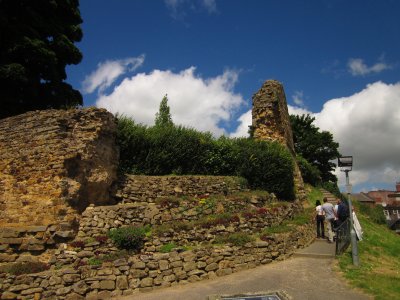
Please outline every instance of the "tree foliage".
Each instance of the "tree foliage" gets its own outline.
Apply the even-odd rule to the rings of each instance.
[[[65,69],[66,65],[77,64],[82,60],[82,54],[74,44],[82,39],[82,32],[80,26],[82,22],[79,9],[79,0],[0,0],[0,94],[3,108],[0,112],[0,118],[6,117],[37,109],[59,108],[82,105],[82,95],[63,80],[67,77]]]
[[[171,116],[170,112],[170,108],[168,105],[168,99],[166,94],[161,101],[160,104],[158,113],[156,113],[155,122],[155,126],[158,127],[168,127],[173,125],[172,117]]]
[[[297,154],[299,154],[313,166],[319,170],[322,182],[337,182],[337,177],[332,173],[337,165],[331,161],[337,159],[340,155],[338,150],[339,144],[333,140],[333,135],[327,131],[322,131],[317,127],[313,123],[315,119],[309,115],[296,116],[291,114],[290,118],[293,135],[295,150]]]

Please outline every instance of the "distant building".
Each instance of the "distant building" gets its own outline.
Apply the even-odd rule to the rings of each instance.
[[[381,190],[375,191],[371,191],[366,193],[354,194],[354,198],[360,202],[369,205],[381,205],[385,216],[388,227],[393,230],[400,234],[400,182],[396,182],[396,191]]]
[[[384,207],[388,205],[391,206],[400,206],[400,182],[396,182],[396,191],[383,190],[371,191],[361,194],[365,194],[369,197],[375,200],[375,204],[380,205]]]
[[[369,196],[368,195],[368,194],[362,192],[358,194],[352,194],[352,197],[359,202],[372,207],[373,206],[375,206],[375,199]]]

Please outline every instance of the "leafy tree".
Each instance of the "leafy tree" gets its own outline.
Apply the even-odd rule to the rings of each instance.
[[[332,172],[337,165],[331,161],[337,158],[340,154],[338,150],[339,144],[333,140],[333,135],[327,131],[322,131],[317,127],[313,123],[315,119],[309,115],[296,116],[291,114],[290,118],[293,135],[295,150],[300,155],[319,170],[322,182],[337,182],[337,178]]]
[[[173,125],[172,117],[171,116],[170,112],[170,108],[168,105],[168,100],[167,95],[165,95],[162,100],[159,107],[159,111],[160,112],[156,113],[155,122],[155,126],[158,127],[168,127]]]
[[[67,77],[65,69],[66,65],[77,64],[82,60],[82,54],[74,44],[82,39],[82,31],[80,27],[82,21],[79,9],[79,0],[0,0],[0,97],[2,101],[2,108],[0,112],[0,118],[6,117],[37,109],[59,108],[82,105],[82,95],[63,80]]]

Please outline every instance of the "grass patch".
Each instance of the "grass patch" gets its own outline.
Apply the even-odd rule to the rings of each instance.
[[[321,190],[319,188],[306,184],[306,189],[308,192],[307,194],[308,204],[312,206],[313,207],[315,207],[315,204],[316,200],[320,200],[322,204],[323,202],[323,194]]]
[[[358,243],[360,266],[355,268],[352,263],[351,247],[341,256],[338,259],[339,268],[343,273],[345,278],[349,280],[351,284],[362,289],[366,292],[375,296],[375,300],[392,299],[399,299],[400,291],[400,236],[388,229],[386,225],[381,225],[374,222],[374,211],[372,211],[372,216],[366,214],[367,210],[360,209],[360,205],[356,201],[354,204],[358,212],[357,216],[360,222],[364,232],[363,240]]]
[[[247,243],[251,242],[255,240],[255,238],[247,233],[231,233],[233,234],[216,236],[214,243],[217,244],[223,244],[230,243],[234,245],[235,246],[243,246]]]
[[[268,235],[274,234],[285,233],[291,231],[293,228],[293,226],[286,224],[283,223],[283,224],[267,227],[262,230],[260,234],[261,240],[263,236]]]
[[[162,246],[161,246],[159,251],[162,253],[168,253],[172,251],[172,250],[178,246],[173,243],[169,243],[167,244],[166,244]]]
[[[261,240],[263,236],[274,234],[283,233],[293,231],[295,226],[301,226],[310,223],[311,217],[313,212],[313,208],[310,207],[305,209],[302,213],[296,215],[293,219],[289,220],[285,220],[285,221],[278,225],[274,225],[263,229],[260,234]]]
[[[310,223],[314,210],[314,208],[311,207],[305,208],[303,212],[299,214],[298,214],[291,220],[284,221],[287,222],[289,222],[287,223],[297,225],[299,226],[304,225]]]

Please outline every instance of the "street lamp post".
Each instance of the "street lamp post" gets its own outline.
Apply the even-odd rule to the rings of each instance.
[[[352,255],[353,265],[358,266],[359,266],[358,248],[357,243],[357,239],[355,230],[353,224],[353,212],[351,198],[350,196],[352,187],[349,181],[349,174],[348,174],[352,169],[353,161],[353,157],[351,156],[343,156],[338,158],[338,167],[339,165],[341,171],[345,172],[346,176],[346,190],[348,197],[348,205],[350,220],[350,234],[352,249]]]

